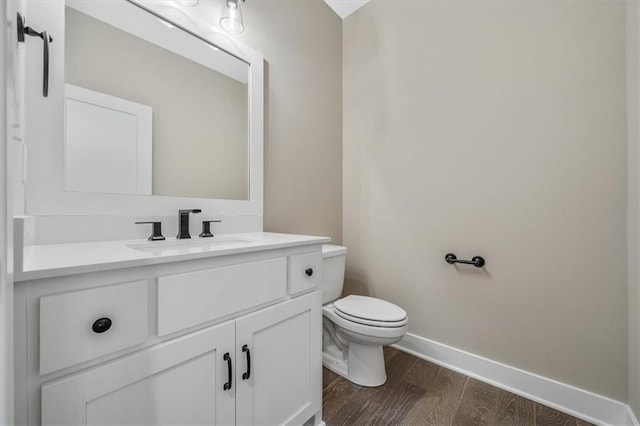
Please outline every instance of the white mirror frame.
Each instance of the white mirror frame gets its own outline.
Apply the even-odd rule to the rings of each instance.
[[[40,17],[39,27],[46,28],[55,40],[50,46],[49,98],[43,98],[40,93],[42,76],[41,47],[34,44],[32,51],[37,51],[27,66],[31,68],[27,91],[28,102],[26,116],[27,128],[28,164],[26,178],[26,214],[36,216],[62,216],[75,215],[98,216],[172,216],[181,208],[201,208],[207,216],[258,216],[261,224],[263,212],[263,136],[264,60],[261,54],[231,38],[226,34],[214,29],[214,23],[204,23],[186,13],[187,8],[174,1],[142,0],[114,0],[106,1],[84,0],[54,0],[38,3],[38,13],[31,13]],[[249,64],[249,200],[229,200],[136,195],[70,192],[65,190],[64,165],[64,89],[65,85],[64,62],[64,16],[67,3],[119,28],[135,28],[146,31],[166,31],[156,25],[143,25],[160,17],[176,26],[170,31],[184,31]]]

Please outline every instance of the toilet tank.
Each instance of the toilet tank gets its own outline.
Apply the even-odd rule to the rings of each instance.
[[[340,246],[326,244],[322,246],[323,264],[323,269],[322,292],[323,304],[331,302],[339,298],[343,290],[346,256],[347,248]]]

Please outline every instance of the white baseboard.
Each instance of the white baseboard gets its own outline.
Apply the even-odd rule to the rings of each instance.
[[[607,397],[504,364],[409,333],[399,343],[393,346],[400,350],[495,386],[595,424],[622,426],[638,426],[637,420],[627,404]]]

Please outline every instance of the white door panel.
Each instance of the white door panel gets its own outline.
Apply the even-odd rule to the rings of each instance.
[[[226,425],[235,423],[235,382],[230,389],[225,389],[225,384],[230,379],[225,354],[234,359],[234,323],[230,322],[172,340],[90,370],[42,385],[42,424],[53,425],[177,425]]]
[[[151,107],[70,84],[65,84],[65,173],[66,189],[70,191],[131,194],[152,195],[152,116],[153,112]]]
[[[188,361],[176,368],[164,370],[156,374],[90,401],[86,405],[87,425],[175,425],[179,424],[190,425],[200,425],[215,424],[215,407],[216,381],[211,379],[215,377],[216,351],[211,351]],[[178,388],[186,391],[176,392]]]
[[[25,138],[25,58],[27,49],[41,51],[41,43],[17,43],[17,21],[16,17],[18,12],[26,16],[26,3],[22,0],[12,0],[7,2],[7,17],[10,23],[7,36],[9,42],[7,48],[7,104],[7,125],[8,135],[7,140],[10,145],[10,157],[13,161],[9,164],[12,198],[13,206],[12,210],[14,214],[23,214],[25,206],[25,169],[27,148]]]
[[[322,374],[321,357],[321,335],[317,332],[321,327],[321,292],[314,292],[309,294],[241,318],[236,321],[236,352],[238,360],[236,372],[237,388],[237,425],[258,425],[301,424],[320,410]],[[249,371],[244,344],[249,349],[251,361],[249,379],[244,379],[242,374]]]
[[[25,69],[24,48],[20,48],[17,39],[17,12],[25,13],[25,2],[21,0],[11,0],[0,3],[0,22],[5,23],[0,35],[0,135],[0,219],[0,325],[0,379],[0,424],[15,424],[14,407],[13,326],[13,253],[12,218],[13,214],[23,212],[24,200],[24,185],[22,181],[22,167],[16,167],[16,163],[22,164],[21,158],[16,157],[16,152],[22,153],[24,121],[24,91],[23,78]]]

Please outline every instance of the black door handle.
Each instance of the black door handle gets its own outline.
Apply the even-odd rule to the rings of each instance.
[[[243,373],[242,378],[244,380],[246,380],[250,378],[251,370],[251,358],[250,351],[247,345],[243,345],[242,350],[242,351],[246,353],[247,368],[246,372]]]
[[[307,268],[305,272],[307,276],[311,277],[312,276],[314,272],[312,268]]]
[[[229,353],[225,353],[223,357],[223,360],[227,361],[228,373],[228,381],[224,384],[223,388],[225,391],[231,389],[232,385],[232,363],[231,358]]]
[[[48,98],[49,78],[49,45],[54,39],[45,31],[40,32],[27,25],[24,17],[18,12],[17,15],[17,36],[19,42],[25,42],[25,35],[42,38],[43,42],[43,96]]]

